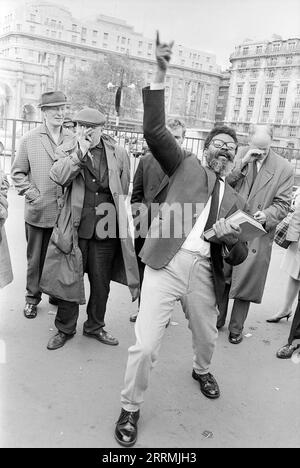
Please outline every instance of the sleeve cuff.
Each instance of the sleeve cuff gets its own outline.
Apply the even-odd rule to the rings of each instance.
[[[150,86],[150,90],[161,90],[165,89],[165,87],[164,83],[151,83]]]

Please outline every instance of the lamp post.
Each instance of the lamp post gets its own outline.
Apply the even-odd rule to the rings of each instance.
[[[120,86],[112,84],[114,83],[109,82],[107,85],[107,89],[110,90],[117,88],[115,96],[115,101],[116,121],[116,127],[118,127],[120,122],[120,112],[122,101],[122,91],[124,87],[126,87],[132,90],[134,90],[136,86],[134,85],[136,84],[132,83],[128,85],[124,85],[123,79],[124,75],[124,69],[122,69],[121,74]]]

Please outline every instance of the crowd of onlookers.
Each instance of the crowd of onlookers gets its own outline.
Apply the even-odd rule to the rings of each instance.
[[[199,382],[201,392],[208,398],[214,399],[220,397],[220,390],[216,380],[209,370],[218,334],[226,321],[229,299],[234,299],[229,322],[229,343],[236,345],[242,343],[244,326],[252,303],[261,304],[271,257],[275,232],[281,222],[287,219],[285,237],[287,250],[282,268],[289,276],[285,298],[277,314],[266,321],[274,323],[291,318],[294,301],[299,293],[299,299],[287,343],[277,351],[277,358],[290,358],[299,346],[296,341],[300,335],[300,198],[298,190],[292,206],[293,172],[291,164],[272,150],[272,129],[264,124],[251,128],[248,146],[239,148],[235,131],[227,126],[213,128],[205,140],[203,154],[205,166],[195,155],[183,148],[186,127],[180,119],[165,120],[164,110],[164,81],[172,51],[172,44],[161,44],[157,38],[157,74],[151,86],[143,91],[144,105],[144,133],[148,150],[140,159],[134,178],[131,196],[132,214],[128,212],[126,200],[129,194],[130,178],[130,161],[126,150],[104,131],[106,117],[96,109],[86,108],[79,111],[70,120],[65,118],[67,97],[60,91],[44,92],[39,103],[43,116],[43,123],[23,136],[11,169],[11,177],[18,194],[25,197],[25,228],[27,247],[26,295],[23,312],[26,319],[35,319],[43,292],[48,294],[50,303],[58,306],[55,321],[57,331],[47,344],[49,350],[59,349],[76,334],[79,306],[87,301],[83,279],[86,272],[91,286],[82,334],[107,345],[118,346],[118,339],[105,329],[106,307],[112,279],[128,286],[133,300],[138,299],[138,310],[130,319],[135,324],[136,342],[130,349],[121,399],[122,409],[114,435],[121,445],[130,446],[136,442],[139,413],[152,369],[157,362],[160,345],[176,301],[180,301],[192,333],[193,357],[192,378]],[[13,280],[4,223],[7,217],[7,177],[1,172],[0,219],[0,287],[4,286]],[[263,235],[244,241],[241,227],[227,218],[239,210],[249,213],[264,230]],[[214,230],[216,240],[210,241],[205,235],[210,228]],[[131,215],[134,223],[135,240],[130,229]],[[178,227],[183,228],[181,236],[176,235]]]

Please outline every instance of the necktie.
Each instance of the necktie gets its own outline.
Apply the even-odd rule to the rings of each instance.
[[[257,168],[257,164],[255,160],[253,163],[253,175],[252,182],[250,187],[250,191],[251,191],[257,176],[258,172]]]
[[[207,221],[204,230],[205,231],[211,228],[215,223],[217,219],[219,208],[219,204],[220,184],[220,179],[218,178],[217,177],[214,187],[211,198],[211,204],[209,213]]]

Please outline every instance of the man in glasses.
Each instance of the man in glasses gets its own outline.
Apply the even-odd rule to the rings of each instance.
[[[254,239],[249,245],[249,254],[246,260],[242,265],[226,268],[227,283],[224,297],[220,307],[220,313],[217,326],[221,328],[225,323],[227,313],[229,297],[234,298],[234,302],[229,325],[229,343],[238,344],[243,340],[243,330],[251,302],[261,304],[271,257],[273,239],[276,225],[287,215],[291,203],[293,182],[293,168],[285,159],[278,155],[271,149],[272,137],[272,129],[266,125],[251,126],[250,132],[249,145],[241,149],[238,154],[232,172],[228,178],[229,183],[247,200],[250,213],[261,223],[267,232],[264,236]]]
[[[75,335],[79,310],[79,305],[85,302],[84,295],[83,274],[87,271],[90,284],[90,295],[87,307],[87,318],[83,327],[84,336],[93,338],[104,344],[114,346],[118,345],[118,340],[105,330],[105,322],[106,306],[110,289],[110,281],[114,279],[129,286],[134,299],[137,298],[139,285],[138,270],[132,239],[127,234],[120,242],[119,231],[120,220],[127,220],[128,216],[124,197],[128,192],[130,177],[129,159],[125,149],[117,146],[114,140],[102,132],[106,117],[95,109],[88,108],[78,112],[73,119],[77,124],[76,134],[65,140],[57,150],[56,155],[57,160],[50,172],[51,179],[65,189],[64,205],[48,249],[41,285],[42,289],[47,292],[54,291],[58,301],[58,307],[55,323],[58,331],[50,340],[47,347],[50,351],[65,346],[66,341]]]
[[[115,438],[122,446],[133,446],[137,439],[137,425],[140,409],[149,381],[150,371],[156,364],[166,325],[172,314],[176,301],[180,300],[191,331],[194,354],[192,376],[200,385],[200,390],[207,398],[216,399],[221,395],[218,384],[209,370],[218,334],[216,326],[218,313],[217,305],[222,300],[225,284],[223,272],[223,261],[236,265],[244,261],[247,256],[247,246],[239,241],[240,228],[225,219],[237,210],[245,208],[245,202],[223,179],[231,169],[237,148],[237,139],[234,130],[226,127],[212,129],[205,142],[204,151],[208,167],[203,167],[198,160],[180,146],[165,124],[164,82],[172,52],[172,44],[161,44],[157,36],[156,56],[157,70],[154,83],[143,91],[144,109],[144,134],[149,148],[169,178],[169,184],[165,202],[161,207],[158,216],[153,220],[140,256],[146,265],[141,295],[140,309],[135,326],[136,344],[130,347],[125,378],[125,386],[121,395],[122,410],[115,431]],[[206,242],[204,231],[213,227],[217,237],[217,243]],[[180,359],[180,348],[178,348],[178,359]]]

